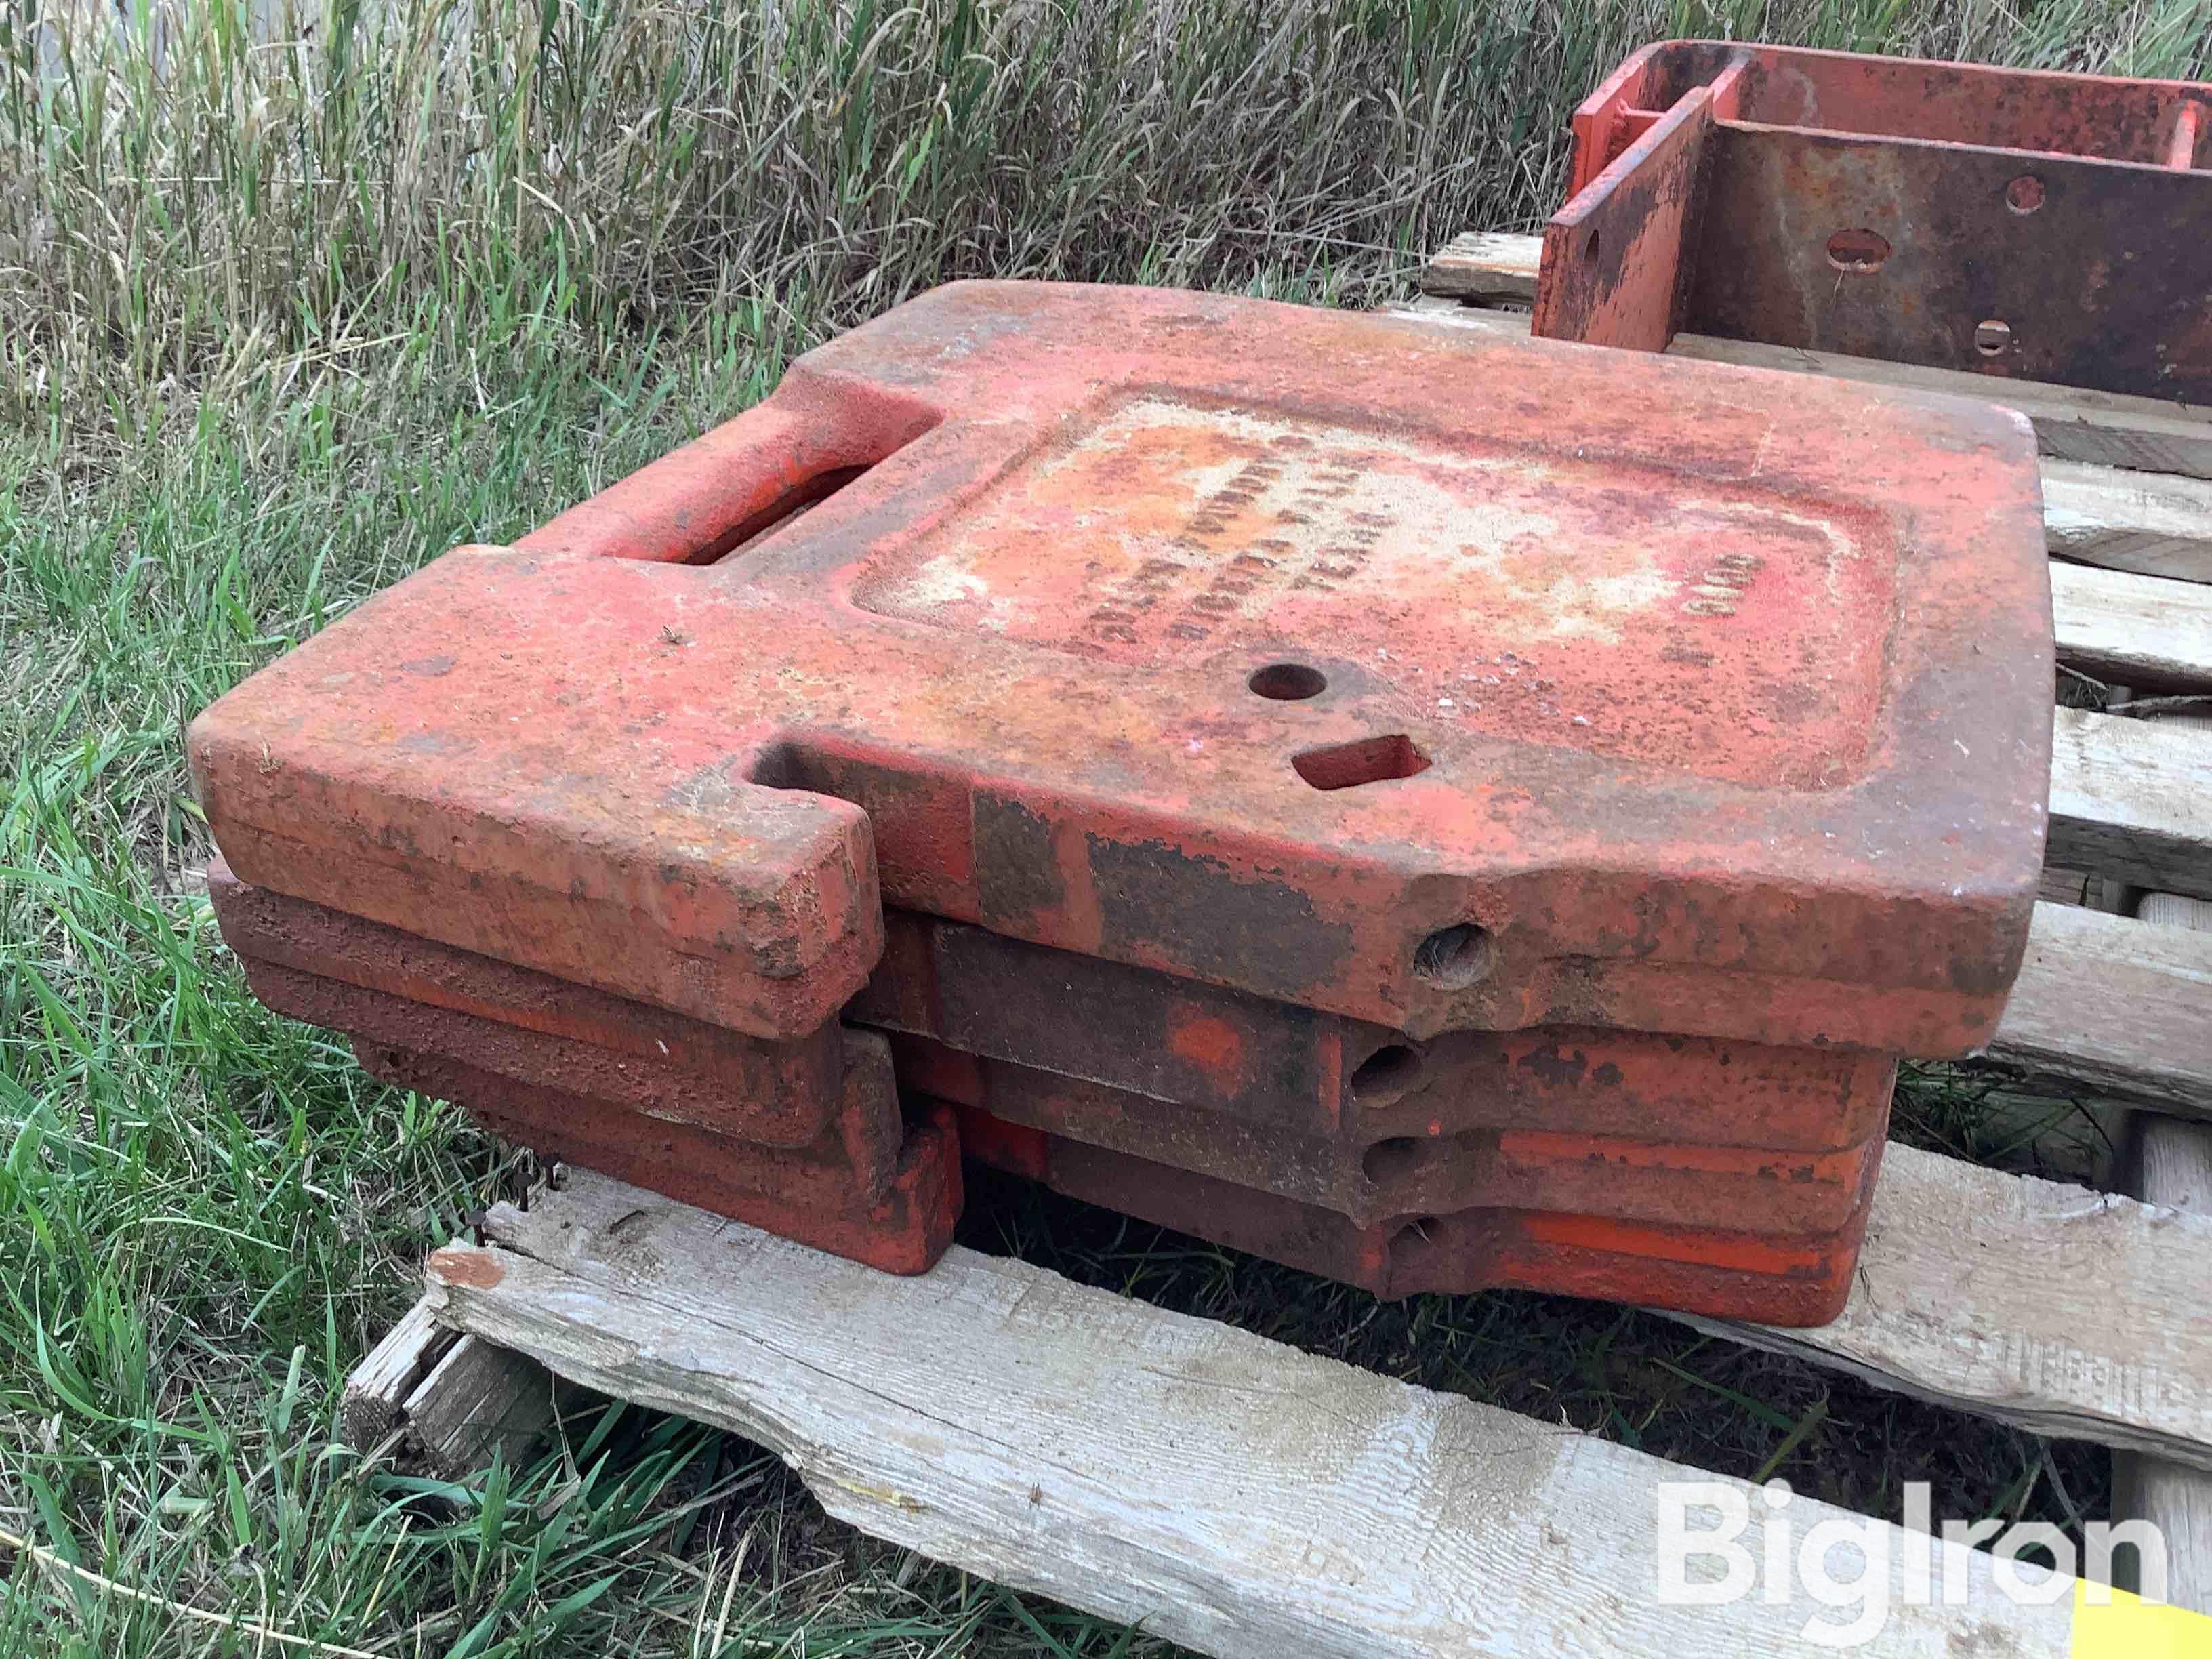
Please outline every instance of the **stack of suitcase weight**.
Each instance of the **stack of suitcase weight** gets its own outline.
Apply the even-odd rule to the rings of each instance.
[[[1695,1310],[1736,1305],[1747,1274],[1782,1274],[1821,1295],[1855,1243],[1883,1141],[1894,1061],[1882,1055],[1574,1028],[1451,1034],[1425,1044],[1355,1021],[1027,944],[915,913],[890,913],[885,963],[840,1020],[791,1043],[758,1039],[240,883],[218,860],[209,880],[219,925],[258,998],[277,1012],[348,1034],[373,1075],[462,1104],[490,1128],[546,1152],[890,1272],[923,1272],[947,1244],[960,1206],[958,1151],[1068,1193],[1390,1295],[1505,1281],[1668,1302]]]
[[[736,823],[778,888],[761,950],[659,953],[628,929],[592,930],[593,882],[622,895],[628,777],[556,803],[575,822],[539,860],[572,867],[568,910],[539,883],[522,906],[497,893],[499,850],[530,811],[468,807],[469,771],[414,773],[419,757],[538,738],[490,769],[586,769],[604,729],[510,734],[483,710],[398,702],[375,681],[449,676],[470,635],[464,609],[482,572],[528,592],[614,566],[524,543],[527,557],[460,550],[386,597],[384,637],[345,623],[210,710],[191,746],[217,837],[275,875],[250,885],[217,864],[210,883],[224,934],[270,1007],[349,1034],[369,1072],[456,1103],[515,1140],[890,1272],[925,1271],[952,1237],[963,1152],[1094,1201],[1387,1294],[1517,1285],[1778,1322],[1817,1322],[1841,1307],[1875,1187],[1899,1037],[1955,1052],[1996,1017],[2032,896],[2036,841],[2004,824],[1955,902],[1933,907],[1929,950],[1996,959],[1951,968],[1943,988],[1890,987],[1814,1018],[1818,975],[1772,979],[1646,963],[1651,942],[1620,937],[1593,960],[1554,956],[1540,976],[1489,972],[1494,932],[1468,920],[1421,938],[1411,975],[1366,982],[1254,952],[1323,935],[1310,922],[1334,890],[1311,878],[1283,938],[1200,938],[1146,951],[1070,951],[1053,854],[984,828],[984,793],[971,802],[972,841],[951,856],[930,781],[841,749],[769,750],[736,782],[691,770],[672,791],[693,839]],[[1323,800],[1447,764],[1449,732],[1353,740],[1297,753],[1297,777]],[[704,939],[701,884],[749,878],[744,861],[722,853],[701,878],[672,859],[655,866],[635,932]],[[923,301],[843,343],[931,307],[1066,328],[1066,289],[1012,289]],[[1328,492],[1297,483],[1297,441],[1261,461],[1242,430],[1226,516],[1273,490],[1316,511]],[[577,512],[589,536],[620,541],[641,499],[691,486],[665,462]],[[1732,923],[1691,900],[1650,907],[1717,932],[1765,915],[1801,927],[1817,903],[1725,871],[1754,892]],[[323,866],[271,821],[368,825],[372,860]],[[1121,295],[1121,310],[1198,304],[1234,327],[1277,327],[1244,302]],[[471,822],[489,851],[426,852],[419,823]],[[1605,888],[1586,878],[1543,915],[1565,932]],[[2039,554],[2039,522],[1997,488],[1996,519]],[[821,791],[866,805],[872,837],[811,808]],[[775,402],[750,416],[750,445],[791,441]],[[1802,882],[1859,902],[1850,882],[1813,857]],[[719,543],[760,533],[744,503],[722,508]],[[324,735],[296,711],[332,694],[348,710]],[[491,699],[514,695],[513,650],[490,650]],[[362,762],[351,747],[365,718],[384,721],[388,747]],[[1479,957],[1459,983],[1421,958],[1440,948]],[[861,984],[818,1016],[806,1000],[842,972]],[[758,544],[770,550],[831,518],[836,501]],[[1180,952],[1200,973],[1170,973],[1125,957]],[[2013,603],[2022,560],[2006,552],[1993,587]],[[1310,979],[1323,988],[1310,1003],[1255,992]],[[856,874],[857,847],[883,867],[883,901]],[[1574,1024],[1515,1020],[1530,1008],[1584,1011]],[[559,686],[545,702],[592,711],[594,694]],[[1850,959],[1856,945],[1815,939],[1811,957]],[[1273,702],[1267,663],[1236,680]],[[2020,721],[2001,714],[1994,742],[2018,746]],[[444,576],[450,596],[393,607]],[[815,686],[805,660],[775,679]],[[1310,645],[1345,680],[1361,671]]]

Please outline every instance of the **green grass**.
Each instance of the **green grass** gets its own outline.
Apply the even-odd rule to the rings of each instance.
[[[779,1468],[739,1441],[622,1407],[585,1413],[535,1465],[435,1486],[338,1447],[335,1402],[345,1371],[410,1298],[422,1255],[526,1176],[523,1161],[444,1106],[371,1085],[337,1042],[260,1011],[220,950],[198,881],[208,848],[180,764],[182,722],[234,680],[452,543],[507,537],[759,396],[796,350],[939,280],[977,273],[1179,283],[1357,306],[1401,295],[1424,252],[1460,228],[1536,222],[1558,195],[1565,111],[1638,40],[1711,32],[2147,74],[2203,72],[2205,3],[1940,6],[1929,0],[1765,6],[1472,4],[1472,0],[1076,0],[928,4],[337,0],[254,32],[240,8],[137,4],[125,27],[58,28],[0,4],[0,1653],[243,1655],[254,1639],[175,1608],[385,1654],[1115,1654],[1158,1644],[901,1555],[833,1526]],[[2104,1503],[2104,1459],[1939,1413],[1619,1310],[1507,1294],[1389,1304],[1000,1183],[985,1183],[968,1234],[1081,1278],[1695,1462],[1893,1513],[1898,1481],[1933,1477],[1943,1508],[2069,1520]],[[1956,1152],[2018,1160],[2049,1152],[1957,1079],[1931,1077],[1907,1094],[1905,1131]]]

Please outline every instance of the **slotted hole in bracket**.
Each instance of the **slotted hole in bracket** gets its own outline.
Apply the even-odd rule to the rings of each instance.
[[[1852,274],[1870,274],[1879,270],[1893,252],[1888,240],[1872,229],[1861,228],[1838,230],[1827,240],[1826,252],[1830,262],[1836,270]]]
[[[1405,733],[1397,733],[1303,751],[1292,757],[1292,767],[1304,781],[1316,790],[1333,791],[1413,776],[1427,769],[1431,763]]]

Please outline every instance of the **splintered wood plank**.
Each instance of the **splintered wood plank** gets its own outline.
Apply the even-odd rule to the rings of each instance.
[[[2059,459],[2212,479],[2212,411],[2160,399],[1755,343],[1685,334],[1675,337],[1673,355],[1968,397],[2014,407],[2033,422],[2043,453]],[[1485,314],[1462,301],[1462,296],[1478,298],[1475,258],[1494,259],[1500,281],[1519,282],[1528,257],[1510,238],[1491,236],[1481,252],[1464,251],[1449,264],[1448,275],[1421,277],[1428,301],[1412,307],[1418,314],[1442,316],[1445,308],[1458,307],[1469,320]],[[1450,297],[1430,287],[1432,281],[1461,285]]]
[[[2050,801],[2050,862],[2119,878],[2135,886],[2195,896],[2212,896],[2212,730],[2175,720],[2136,719],[2063,708],[2055,709]]]
[[[1887,1148],[1852,1296],[1842,1316],[1826,1328],[1792,1329],[1684,1316],[1685,1322],[1768,1350],[1829,1365],[1915,1397],[1966,1409],[2044,1434],[2146,1451],[2198,1468],[2212,1468],[2212,1323],[2202,1311],[2206,1287],[2212,1285],[2212,1215],[2188,1215],[2071,1185],[2002,1173],[1894,1143]]]
[[[565,1192],[486,1218],[489,1247],[452,1246],[431,1258],[430,1290],[440,1319],[535,1358],[574,1382],[738,1431],[782,1455],[838,1519],[941,1561],[1231,1659],[1318,1656],[1606,1656],[1673,1652],[1735,1659],[1796,1650],[1813,1604],[1770,1605],[1755,1593],[1719,1607],[1662,1606],[1656,1592],[1660,1483],[1697,1480],[1751,1502],[1741,1545],[1761,1562],[1767,1510],[1747,1486],[1500,1409],[1402,1384],[1233,1328],[1068,1283],[1040,1267],[955,1249],[926,1277],[891,1278],[611,1182],[574,1171]],[[1795,1536],[1832,1517],[1879,1538],[1892,1614],[1859,1654],[2021,1656],[2066,1654],[2075,1617],[2066,1584],[2056,1606],[2020,1607],[1995,1591],[1986,1554],[1948,1551],[1966,1606],[1910,1605],[1900,1593],[1908,1546],[1896,1528],[1802,1499],[1785,1511]],[[1848,1581],[1865,1558],[1838,1544],[1829,1571]]]
[[[349,1374],[342,1395],[341,1419],[348,1443],[366,1452],[392,1444],[401,1462],[444,1475],[456,1475],[483,1466],[497,1447],[511,1463],[520,1460],[551,1418],[553,1379],[535,1363],[440,1324],[427,1300],[417,1302]]]
[[[2128,686],[2136,695],[2212,691],[2212,586],[2056,562],[2051,568],[2054,626],[2059,660],[2094,678]]]
[[[426,1303],[418,1301],[379,1341],[349,1375],[341,1396],[341,1419],[348,1443],[362,1451],[373,1449],[402,1425],[405,1401],[458,1339],[456,1333],[438,1325]]]
[[[405,1402],[406,1444],[410,1459],[440,1477],[455,1478],[487,1465],[496,1451],[510,1467],[525,1460],[554,1418],[556,1380],[533,1359],[465,1334],[444,1355]]]
[[[2058,1086],[2079,1085],[2095,1095],[2120,1097],[2177,1115],[2212,1119],[2212,936],[2088,909],[2041,902],[2035,909],[2027,950],[1988,1057]]]

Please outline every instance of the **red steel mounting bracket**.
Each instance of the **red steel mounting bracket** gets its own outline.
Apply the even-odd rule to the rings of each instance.
[[[1643,47],[1577,109],[1571,198],[1547,224],[1533,323],[1537,335],[1655,352],[1685,331],[2191,403],[2212,399],[2212,276],[2202,249],[2211,226],[2212,88],[1710,41],[1671,41]]]

